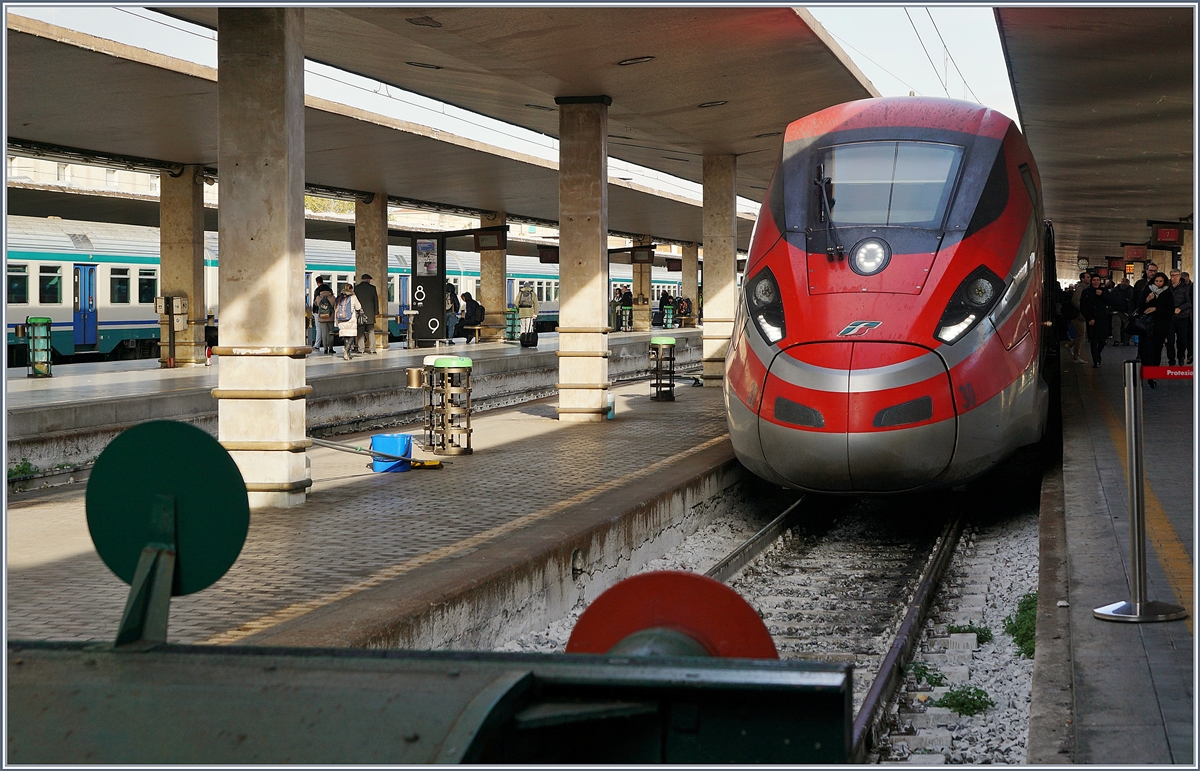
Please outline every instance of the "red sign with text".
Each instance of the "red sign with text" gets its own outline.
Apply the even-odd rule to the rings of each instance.
[[[1193,375],[1193,366],[1144,366],[1142,369],[1142,379],[1192,379]]]

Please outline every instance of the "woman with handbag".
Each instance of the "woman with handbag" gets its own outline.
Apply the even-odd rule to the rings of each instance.
[[[1173,294],[1168,284],[1167,275],[1159,273],[1154,275],[1147,287],[1147,292],[1138,309],[1138,314],[1150,322],[1148,326],[1148,333],[1144,334],[1139,330],[1139,358],[1144,366],[1158,366],[1161,362],[1161,356],[1174,311]],[[1156,388],[1156,381],[1152,379],[1147,381],[1150,388]],[[1136,324],[1135,320],[1131,320],[1130,324]]]
[[[1111,333],[1111,323],[1112,313],[1108,291],[1103,287],[1101,278],[1097,275],[1091,277],[1090,284],[1083,292],[1080,299],[1080,312],[1086,324],[1086,334],[1089,341],[1094,369],[1101,365],[1101,355],[1107,339]]]
[[[353,285],[347,283],[342,286],[341,293],[336,305],[334,317],[338,332],[343,341],[343,358],[349,361],[352,357],[350,351],[358,335],[359,323],[359,317],[363,312],[361,304],[355,295]]]

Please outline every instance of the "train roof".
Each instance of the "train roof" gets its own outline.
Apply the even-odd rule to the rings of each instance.
[[[159,253],[159,229],[155,227],[11,215],[6,218],[7,249],[11,252],[38,252],[69,255],[90,254],[157,258]],[[305,239],[306,262],[311,266],[328,265],[331,271],[354,266],[354,253],[349,242]],[[557,276],[557,265],[545,265],[535,258],[509,255],[507,261],[508,271],[522,274]],[[450,250],[448,254],[448,273],[452,276],[460,272],[478,273],[479,267],[479,253]],[[406,246],[388,245],[389,263],[392,268],[408,268],[410,264],[410,248]],[[218,252],[218,233],[205,232],[206,259],[216,260]],[[629,265],[610,265],[610,276],[626,280],[633,274]],[[661,280],[664,270],[656,267],[653,272],[657,280]]]
[[[789,124],[785,133],[785,143],[809,140],[829,133],[880,127],[902,127],[946,130],[1001,139],[1013,124],[1011,119],[999,112],[978,104],[961,100],[931,97],[882,97],[852,101],[833,106],[804,117]]]

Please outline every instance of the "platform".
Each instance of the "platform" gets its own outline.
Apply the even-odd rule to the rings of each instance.
[[[1093,608],[1129,599],[1129,532],[1125,445],[1123,360],[1137,357],[1134,347],[1109,347],[1100,368],[1063,361],[1062,400],[1064,430],[1063,489],[1066,549],[1058,566],[1042,541],[1042,572],[1060,568],[1068,583],[1068,596],[1057,598],[1056,630],[1043,629],[1044,615],[1039,615],[1039,655],[1043,636],[1064,635],[1070,663],[1046,662],[1061,668],[1065,688],[1060,711],[1041,716],[1056,723],[1041,733],[1044,747],[1030,747],[1030,763],[1062,762],[1116,764],[1194,764],[1194,492],[1194,384],[1187,380],[1159,381],[1156,391],[1144,387],[1148,598],[1183,605],[1192,614],[1186,621],[1134,624],[1103,621],[1093,617]],[[1055,748],[1045,739],[1056,733]],[[1031,743],[1039,732],[1031,724]]]
[[[675,403],[650,402],[647,381],[616,387],[616,420],[587,424],[558,422],[551,399],[476,415],[473,455],[454,457],[447,468],[375,475],[368,470],[369,458],[322,448],[309,450],[314,482],[307,503],[298,509],[255,511],[242,555],[227,575],[209,590],[171,602],[171,642],[448,648],[485,647],[502,622],[544,624],[585,595],[590,598],[649,558],[638,551],[659,536],[678,540],[702,524],[692,507],[736,483],[742,476],[728,440],[721,389],[680,386]],[[8,516],[8,633],[9,639],[112,640],[129,589],[102,564],[89,542],[82,485],[62,492],[32,492],[10,498]],[[363,445],[367,437],[344,437]]]
[[[157,360],[65,365],[50,379],[26,378],[22,369],[10,370],[7,386],[7,435],[10,459],[26,458],[39,468],[90,463],[117,433],[137,423],[154,419],[185,420],[216,434],[217,401],[210,394],[218,385],[219,356],[212,365],[160,370]],[[394,346],[375,355],[357,356],[347,363],[340,355],[309,354],[306,364],[306,380],[313,390],[307,397],[306,419],[309,431],[344,433],[400,423],[421,409],[421,393],[405,389],[405,367],[420,366],[426,355],[448,352],[473,358],[473,403],[481,409],[553,394],[558,377],[558,335],[542,334],[538,347],[524,349],[515,344],[495,342],[409,350]],[[609,377],[614,381],[643,374],[649,370],[648,343],[654,332],[610,333]],[[701,329],[676,330],[678,367],[698,366],[701,355]]]

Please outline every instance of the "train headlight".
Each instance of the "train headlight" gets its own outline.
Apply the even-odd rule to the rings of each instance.
[[[769,268],[765,268],[751,278],[745,287],[748,311],[757,329],[766,341],[773,344],[779,342],[786,334],[786,328],[781,294],[776,280]]]
[[[890,260],[890,248],[886,242],[877,238],[869,238],[861,241],[852,248],[850,263],[851,267],[856,273],[866,276],[873,275],[883,270],[888,264]]]
[[[988,268],[981,266],[974,271],[961,283],[952,296],[937,326],[935,337],[948,344],[953,344],[963,337],[984,317],[996,301],[1004,287],[1004,282]]]

